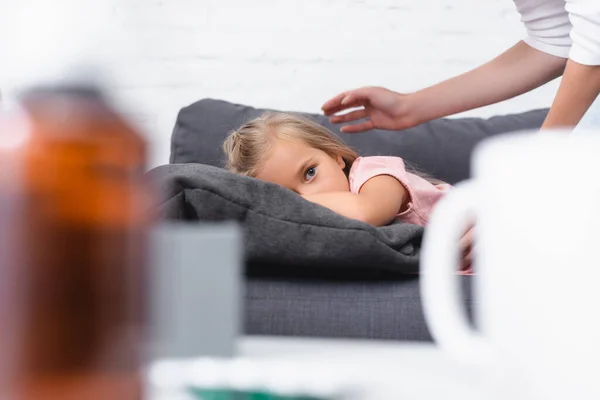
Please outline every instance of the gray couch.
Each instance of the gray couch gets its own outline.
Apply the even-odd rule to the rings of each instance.
[[[365,267],[361,269],[313,269],[291,268],[281,265],[248,265],[245,296],[245,332],[249,334],[388,339],[399,340],[431,340],[422,312],[417,276],[395,274],[386,269]],[[487,137],[540,127],[548,110],[534,110],[525,113],[493,117],[488,119],[470,118],[436,120],[402,132],[376,131],[363,134],[348,135],[340,134],[343,139],[363,155],[392,155],[402,157],[417,168],[450,183],[455,183],[468,177],[471,153],[476,144]],[[222,141],[228,133],[246,120],[259,115],[263,110],[212,99],[204,99],[180,110],[173,133],[170,162],[174,164],[197,163],[222,166],[224,159],[220,149]],[[471,277],[461,277],[466,307],[471,309]],[[339,134],[338,127],[330,124],[325,117],[318,115],[306,115],[322,124]]]

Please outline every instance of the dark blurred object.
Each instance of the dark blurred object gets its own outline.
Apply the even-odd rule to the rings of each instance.
[[[53,400],[138,399],[142,398],[140,373],[146,321],[145,296],[147,274],[146,267],[146,241],[149,222],[149,193],[143,179],[146,157],[146,141],[109,107],[96,87],[77,85],[30,90],[21,97],[20,106],[24,112],[8,120],[3,129],[22,128],[21,133],[3,132],[3,136],[24,136],[23,142],[0,155],[11,162],[12,172],[0,175],[0,240],[8,240],[0,259],[0,277],[10,289],[1,300],[0,340],[5,338],[11,346],[0,345],[0,372],[5,371],[0,397],[20,400],[43,399]]]

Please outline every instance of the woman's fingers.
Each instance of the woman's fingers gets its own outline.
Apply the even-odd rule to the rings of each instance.
[[[330,117],[330,122],[335,124],[354,121],[368,117],[366,109],[361,109],[359,110],[353,111],[345,114],[339,115],[337,115]]]
[[[344,92],[327,101],[322,107],[323,112],[328,116],[347,109],[364,105],[369,102],[370,96],[372,91],[370,87],[361,88]]]
[[[370,130],[374,128],[372,123],[369,119],[369,121],[364,121],[356,124],[352,124],[346,125],[341,128],[341,131],[345,133],[357,133],[366,131]]]
[[[339,103],[337,106],[327,110],[327,111],[323,113],[327,116],[331,116],[343,111],[353,108],[362,107],[368,103],[362,99],[357,99],[350,95],[348,95],[345,98],[344,104]]]
[[[341,103],[343,98],[345,98],[348,92],[342,92],[329,100],[323,104],[321,108],[325,115],[331,115],[343,109],[343,107]]]

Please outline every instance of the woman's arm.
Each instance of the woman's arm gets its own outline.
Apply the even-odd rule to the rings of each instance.
[[[572,60],[569,60],[563,76],[562,81],[549,113],[547,116],[542,128],[553,128],[577,125],[589,107],[600,93],[600,65],[592,66],[580,64]]]
[[[502,101],[532,90],[560,76],[565,68],[566,59],[545,53],[530,46],[521,41],[489,62],[466,73],[410,94],[403,94],[376,87],[365,87],[344,92],[327,101],[321,109],[329,116],[332,123],[342,123],[368,119],[354,124],[343,126],[342,131],[348,133],[361,132],[375,128],[400,130],[442,117]],[[355,107],[364,108],[338,116],[334,114]]]
[[[600,3],[596,0],[567,0],[564,5],[565,14],[572,25],[568,37],[573,41],[569,51],[569,57],[562,81],[549,113],[542,128],[551,128],[563,126],[572,126],[577,125],[600,91]],[[555,30],[552,35],[556,36]]]
[[[421,90],[413,94],[413,101],[419,123],[499,102],[520,95],[540,86],[560,76],[564,71],[566,59],[548,54],[535,49],[521,41],[497,57],[485,64],[466,73]]]
[[[349,192],[338,192],[322,193],[310,195],[304,195],[303,197],[308,200],[328,208],[346,217],[359,220],[375,226],[381,226],[386,225],[392,221],[395,217],[405,206],[408,201],[409,196],[405,188],[396,178],[386,175],[378,175],[368,180],[361,188],[358,194]]]

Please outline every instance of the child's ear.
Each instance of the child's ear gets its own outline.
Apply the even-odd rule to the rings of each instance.
[[[336,158],[336,162],[337,162],[341,169],[345,169],[346,168],[346,164],[344,160],[341,156],[338,155]]]

